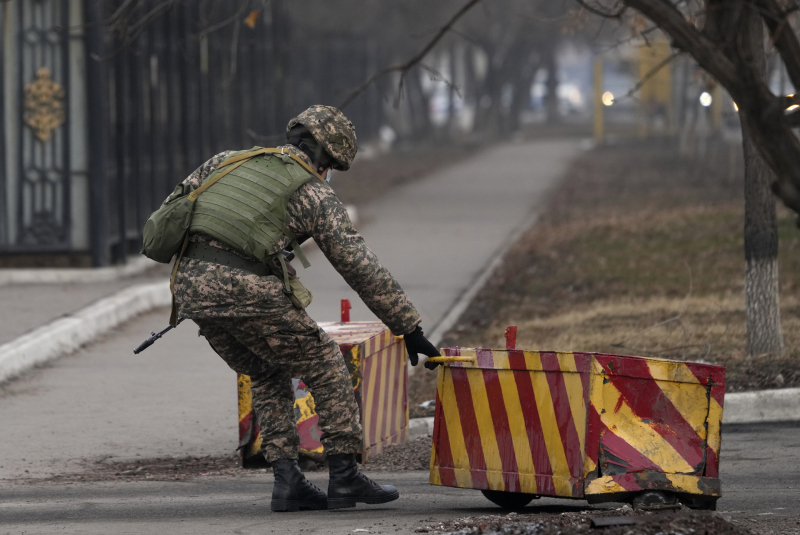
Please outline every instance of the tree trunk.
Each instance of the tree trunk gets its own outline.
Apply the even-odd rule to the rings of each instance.
[[[290,82],[288,45],[290,37],[289,18],[287,13],[285,0],[271,0],[271,19],[273,60],[273,96],[274,132],[281,132],[288,118],[300,110],[292,110],[291,92],[287,90]]]
[[[534,53],[530,52],[524,62],[524,67],[515,78],[514,83],[512,103],[509,112],[507,133],[513,133],[520,129],[522,112],[530,108],[530,98],[531,89],[535,76],[539,69],[539,60],[538,55],[534,58]]]
[[[752,126],[743,115],[742,127],[745,168],[745,208],[744,243],[746,265],[745,278],[745,305],[747,324],[747,353],[751,356],[782,353],[783,347],[779,302],[778,266],[777,262],[778,248],[776,205],[769,185],[776,180],[772,171],[766,164],[753,142],[751,130]],[[762,22],[756,11],[745,9],[743,14],[741,38],[742,55],[754,65],[763,76],[766,70],[766,63]]]
[[[559,83],[558,78],[558,67],[556,57],[556,47],[555,43],[549,43],[544,45],[543,55],[544,67],[547,71],[546,92],[544,100],[546,115],[546,120],[548,124],[556,124],[560,122],[559,104],[557,91]]]

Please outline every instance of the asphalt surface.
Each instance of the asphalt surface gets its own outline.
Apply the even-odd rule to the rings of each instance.
[[[478,491],[429,486],[426,472],[374,473],[376,481],[396,484],[401,492],[400,500],[380,506],[359,505],[356,509],[293,513],[272,513],[269,509],[272,476],[257,470],[242,477],[201,477],[179,482],[116,482],[68,485],[22,480],[0,482],[0,534],[47,533],[68,533],[204,534],[323,533],[327,535],[350,534],[362,529],[372,533],[413,533],[416,528],[444,519],[504,513],[485,499]],[[800,528],[792,519],[800,520],[800,423],[787,424],[730,425],[724,428],[722,463],[723,496],[718,503],[718,510],[733,519],[756,519],[755,529],[771,530],[773,526],[782,525],[781,532],[790,533],[786,523]],[[587,505],[585,501],[542,498],[533,502],[524,512],[567,512],[619,506],[620,504]],[[308,477],[323,489],[326,485],[326,474],[312,473]]]

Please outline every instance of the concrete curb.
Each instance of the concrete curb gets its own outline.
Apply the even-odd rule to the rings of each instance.
[[[62,318],[34,330],[0,347],[0,384],[13,378],[31,368],[70,353],[136,316],[158,307],[165,307],[171,305],[171,297],[168,282],[161,282],[133,286],[92,304],[67,317]]]
[[[422,418],[414,418],[409,420],[409,440],[411,440],[425,436],[432,436],[433,432],[434,421],[434,417],[426,417]]]
[[[127,265],[101,268],[26,268],[22,269],[12,268],[0,269],[0,286],[11,285],[34,284],[92,283],[113,281],[121,278],[139,275],[150,269],[161,265],[143,256],[138,256],[129,259]]]
[[[800,388],[780,389],[726,394],[724,399],[723,422],[727,424],[740,423],[749,423],[783,421],[793,421],[800,420]]]

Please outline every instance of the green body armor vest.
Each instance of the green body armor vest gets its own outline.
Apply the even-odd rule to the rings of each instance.
[[[226,173],[226,168],[211,174],[206,180],[212,180],[217,173],[225,173],[196,199],[189,232],[204,234],[227,244],[243,255],[254,258],[267,264],[275,274],[282,273],[286,294],[292,294],[290,287],[300,286],[296,279],[290,280],[283,255],[277,244],[284,238],[288,238],[297,257],[305,268],[310,266],[294,236],[284,223],[289,199],[294,192],[314,176],[287,154],[266,154],[250,158]],[[256,149],[230,154],[229,160]]]
[[[292,194],[313,176],[287,156],[286,161],[279,155],[265,155],[252,158],[228,173],[197,198],[189,231],[193,233],[202,233],[226,243],[242,254],[266,262],[268,256],[275,253],[278,242],[285,237],[294,238],[284,224],[288,202]],[[231,154],[231,158],[249,151]]]

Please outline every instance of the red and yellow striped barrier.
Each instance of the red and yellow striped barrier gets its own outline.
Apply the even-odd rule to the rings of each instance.
[[[430,480],[430,484],[585,499],[594,502],[613,500],[624,494],[647,489],[719,497],[718,464],[725,368],[710,365],[604,354],[444,348],[438,380]]]
[[[363,462],[380,453],[387,444],[403,443],[408,440],[407,370],[406,363],[407,355],[402,338],[395,337],[381,322],[321,323],[321,327],[338,343],[346,362],[360,409],[364,438],[361,454]],[[321,460],[324,452],[312,395],[301,380],[294,378],[296,422],[300,436],[300,454]],[[253,408],[249,377],[240,375],[238,379],[239,403],[239,427],[240,445],[244,465],[248,465],[251,459],[259,459],[261,439]]]

